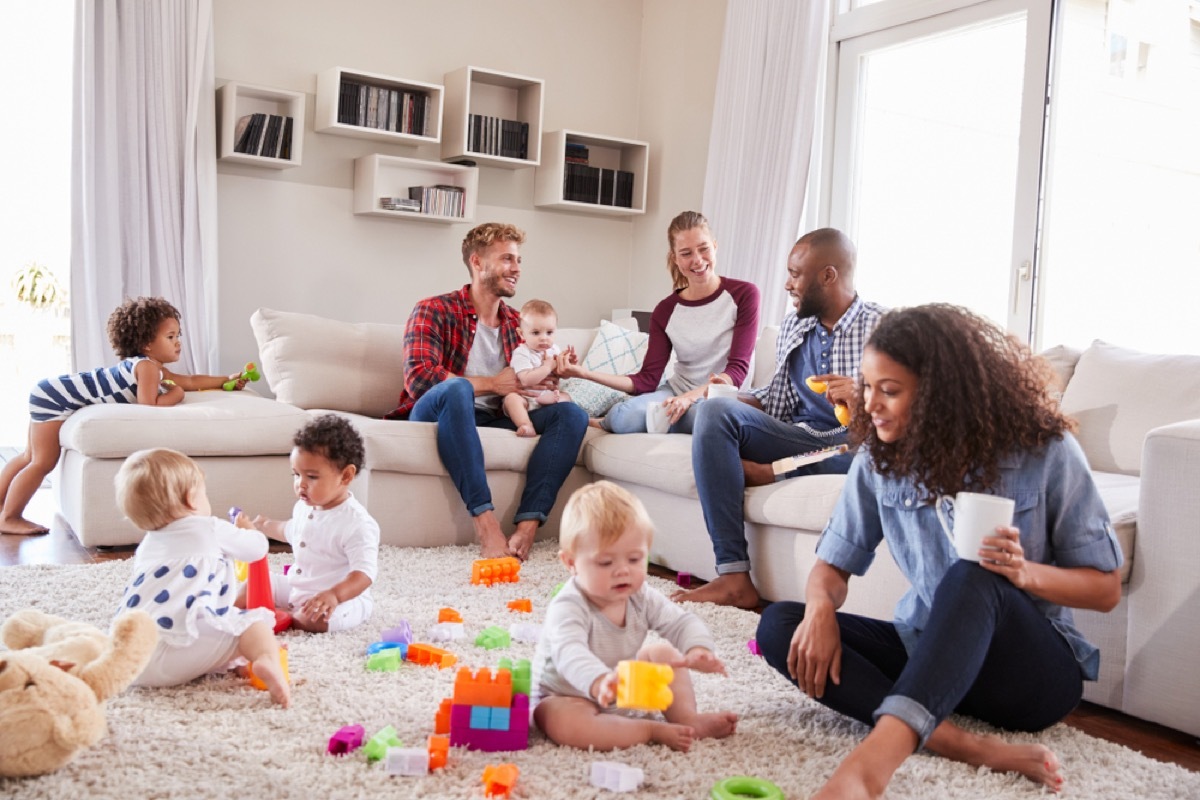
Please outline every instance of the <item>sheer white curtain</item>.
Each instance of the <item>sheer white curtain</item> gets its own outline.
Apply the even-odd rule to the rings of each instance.
[[[762,292],[761,325],[780,323],[788,307],[783,289],[787,255],[799,235],[820,116],[829,13],[827,0],[730,0],[728,7],[719,67],[702,209],[717,232],[722,274],[756,283]]]
[[[74,368],[81,370],[106,365],[114,360],[106,335],[106,318],[127,296],[163,296],[180,310],[184,335],[182,355],[176,372],[217,372],[216,307],[216,176],[212,0],[76,0],[76,16],[72,188],[72,331]]]

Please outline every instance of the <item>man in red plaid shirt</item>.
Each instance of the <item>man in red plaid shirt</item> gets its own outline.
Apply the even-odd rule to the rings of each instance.
[[[397,408],[386,417],[436,423],[438,452],[471,516],[484,559],[510,555],[524,559],[530,550],[538,527],[547,519],[559,491],[576,460],[588,423],[587,413],[573,402],[545,405],[531,411],[529,417],[539,438],[526,465],[526,482],[514,520],[515,532],[506,540],[496,516],[485,474],[483,453],[477,427],[517,428],[500,410],[503,395],[518,391],[531,397],[550,385],[523,388],[509,363],[514,349],[520,344],[519,312],[502,301],[515,295],[521,272],[520,245],[524,242],[525,232],[509,224],[487,223],[470,230],[462,242],[462,256],[472,280],[458,291],[418,301],[407,323],[404,341],[404,385]]]

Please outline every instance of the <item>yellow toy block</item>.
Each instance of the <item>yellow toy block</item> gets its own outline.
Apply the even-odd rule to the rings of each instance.
[[[490,586],[495,583],[514,582],[519,581],[520,561],[514,557],[505,557],[492,559],[481,559],[473,561],[471,581],[472,584],[482,584]]]
[[[673,680],[674,672],[670,665],[631,660],[618,662],[617,707],[653,711],[663,711],[673,703],[673,694],[669,686]]]
[[[285,681],[290,684],[290,678],[288,662],[288,651],[286,646],[280,646],[279,651],[279,656],[283,674]],[[264,682],[254,674],[252,665],[247,665],[247,676],[252,687],[264,691],[268,688]]]

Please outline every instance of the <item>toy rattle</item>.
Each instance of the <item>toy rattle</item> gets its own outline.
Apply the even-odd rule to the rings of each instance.
[[[261,375],[254,362],[247,362],[243,371],[239,376],[223,383],[222,388],[226,391],[234,391],[239,380],[243,380],[252,382],[260,380]]]
[[[847,426],[850,422],[851,416],[850,411],[847,405],[839,402],[834,404],[835,417],[842,426]],[[824,394],[828,387],[826,383],[815,379],[812,375],[804,379],[809,389],[818,394]]]

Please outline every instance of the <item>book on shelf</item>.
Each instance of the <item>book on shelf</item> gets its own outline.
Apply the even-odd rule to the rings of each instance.
[[[632,172],[621,170],[593,167],[583,164],[569,162],[564,165],[563,199],[567,201],[632,208],[634,176]]]
[[[344,79],[339,88],[338,123],[401,133],[424,136],[426,122],[431,100],[429,94],[424,92],[413,92],[398,88],[372,85]]]
[[[447,185],[436,185],[432,186],[417,186],[409,187],[409,199],[420,202],[420,208],[421,212],[428,215],[448,217],[463,217],[465,213],[465,191],[462,187]]]
[[[476,114],[470,114],[468,118],[468,148],[470,152],[517,159],[527,159],[528,149],[529,123]]]
[[[255,113],[241,117],[235,128],[235,137],[234,152],[273,158],[291,159],[291,140],[293,128],[293,117]]]

